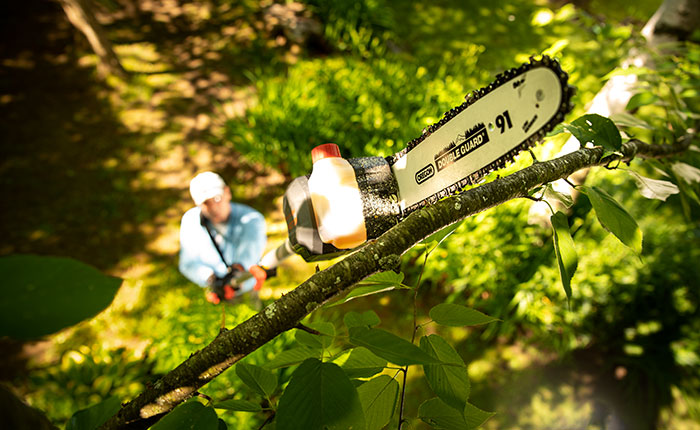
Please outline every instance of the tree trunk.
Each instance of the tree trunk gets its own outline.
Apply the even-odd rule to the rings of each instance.
[[[99,56],[98,71],[105,76],[110,74],[125,78],[126,73],[114,51],[111,44],[101,26],[93,14],[90,0],[58,0],[61,5],[69,20],[78,30],[84,34],[93,50]]]
[[[671,145],[649,145],[636,140],[625,143],[620,154],[603,157],[603,147],[584,148],[554,160],[540,162],[513,174],[440,201],[414,213],[379,237],[334,265],[313,275],[306,281],[249,319],[230,330],[223,329],[215,339],[130,402],[124,405],[119,412],[103,425],[101,429],[145,429],[182,402],[191,397],[197,390],[234,364],[284,331],[295,328],[304,317],[328,301],[351,289],[353,285],[376,272],[394,269],[399,265],[401,255],[429,235],[474,214],[516,198],[528,197],[528,191],[537,186],[566,177],[583,168],[629,160],[635,157],[663,157],[685,151],[690,143],[689,138],[682,143]]]

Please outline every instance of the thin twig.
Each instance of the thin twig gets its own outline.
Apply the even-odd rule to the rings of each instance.
[[[276,415],[276,414],[273,410],[273,412],[262,424],[258,429],[259,430],[263,429],[263,428],[273,420]]]
[[[316,330],[301,323],[299,323],[294,327],[296,328],[307,332],[314,335],[322,335],[322,333]]]

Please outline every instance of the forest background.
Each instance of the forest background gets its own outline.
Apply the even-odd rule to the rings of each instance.
[[[97,14],[128,76],[101,75],[89,45],[55,2],[5,2],[2,6],[2,69],[0,73],[1,188],[9,203],[1,214],[2,255],[25,253],[73,257],[124,280],[114,302],[96,317],[36,342],[2,341],[2,379],[22,398],[62,427],[75,411],[112,396],[126,402],[216,336],[222,313],[177,272],[178,222],[191,203],[187,190],[188,179],[200,170],[218,170],[232,186],[234,198],[265,213],[271,247],[282,242],[287,231],[281,213],[281,196],[290,179],[310,171],[309,149],[323,142],[337,142],[346,156],[387,155],[397,151],[471,91],[491,82],[496,74],[543,52],[558,58],[578,91],[568,121],[580,115],[608,77],[639,43],[639,30],[659,6],[659,1],[623,2],[477,1],[420,3],[395,1],[281,3],[286,6],[274,14],[273,2],[124,1],[98,2]],[[529,222],[530,200],[514,201],[467,219],[423,264],[424,246],[403,255],[401,270],[410,286],[422,279],[416,303],[422,317],[433,305],[446,301],[469,305],[501,320],[484,327],[443,331],[469,366],[472,404],[497,413],[484,428],[586,428],[591,423],[621,420],[636,428],[697,429],[700,410],[698,287],[700,255],[697,202],[676,194],[663,203],[642,198],[627,175],[595,169],[587,180],[608,190],[633,214],[645,235],[642,261],[594,222],[589,200],[581,197],[571,210],[570,220],[580,258],[570,305],[560,283],[549,226]],[[410,339],[413,326],[413,295],[399,290],[316,311],[310,318],[341,325],[345,312],[373,309],[381,319],[382,327]],[[679,96],[696,115],[699,52],[695,44],[667,61],[665,73],[682,84]],[[262,290],[263,302],[271,301],[309,277],[316,268],[294,256]],[[662,140],[668,109],[657,92],[640,92],[639,115],[655,128],[635,131],[641,137]],[[219,401],[246,392],[232,369],[201,390]],[[414,417],[430,389],[416,372],[409,375],[405,416]],[[297,341],[288,332],[245,359],[260,366]],[[222,412],[220,416],[233,428],[258,428],[267,417],[261,414]],[[255,304],[244,301],[225,310],[229,328],[257,312]],[[535,151],[539,159],[550,159],[563,143],[555,136]],[[524,154],[501,175],[524,167],[533,161]],[[291,31],[286,19],[304,24],[306,33]],[[289,379],[290,368],[277,371],[282,384]]]

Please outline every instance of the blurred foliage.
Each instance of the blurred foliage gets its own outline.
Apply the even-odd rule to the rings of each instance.
[[[529,201],[513,201],[465,220],[425,261],[427,246],[418,246],[402,258],[406,285],[420,285],[415,301],[418,323],[427,323],[430,308],[443,301],[473,307],[502,321],[478,329],[425,326],[422,334],[440,333],[467,363],[471,385],[470,402],[498,414],[486,423],[486,428],[543,428],[584,426],[587,420],[611,411],[627,417],[629,407],[644,424],[658,419],[663,428],[691,429],[700,416],[700,314],[698,291],[700,248],[697,183],[684,183],[669,163],[652,164],[635,161],[630,168],[657,179],[664,170],[684,192],[663,202],[640,198],[632,181],[620,171],[595,170],[588,180],[612,194],[635,218],[644,234],[642,261],[599,226],[586,196],[580,196],[568,217],[579,260],[573,279],[570,310],[559,277],[550,228],[528,223]],[[305,50],[293,61],[284,61],[282,49],[259,36],[247,44],[230,43],[231,70],[238,82],[252,81],[258,100],[243,118],[227,121],[227,144],[249,159],[262,162],[292,176],[310,173],[310,148],[325,142],[337,142],[345,157],[394,154],[467,94],[491,81],[496,74],[543,52],[558,58],[578,90],[571,119],[577,117],[619,63],[639,43],[638,31],[659,2],[590,2],[594,15],[570,4],[518,0],[407,2],[403,0],[325,1],[304,1],[324,26],[325,55]],[[112,396],[128,400],[216,336],[222,315],[202,299],[202,292],[181,278],[171,258],[157,259],[148,270],[126,280],[113,306],[99,317],[53,337],[52,359],[19,381],[24,397],[58,424],[65,423],[74,411]],[[652,127],[625,127],[626,134],[654,142],[669,142],[698,117],[698,45],[686,44],[669,57],[655,57],[659,71],[637,70],[642,82],[633,112]],[[413,291],[398,289],[379,296],[363,297],[313,314],[308,325],[330,321],[337,333],[330,344],[322,344],[323,355],[342,367],[348,358],[340,353],[349,346],[342,320],[349,311],[375,309],[382,328],[410,340],[413,329]],[[248,401],[265,408],[277,403],[295,368],[282,365],[268,370],[278,378],[280,388],[263,400],[230,369],[201,390],[216,401]],[[309,337],[286,332],[245,359],[246,364],[268,365],[289,350],[308,354]],[[121,89],[126,98],[143,101],[152,97],[151,87],[167,83],[160,64],[142,60],[138,67],[152,68]],[[419,405],[430,391],[419,370],[410,372],[405,415],[417,418]],[[217,412],[233,428],[258,428],[267,416],[224,407]],[[254,314],[256,307],[246,301],[226,309],[228,328]],[[230,9],[238,17],[262,13],[261,5],[245,1],[242,7]],[[525,155],[500,175],[525,167],[531,160]],[[259,32],[261,28],[244,18],[241,31]],[[699,167],[698,153],[690,151],[683,161]]]

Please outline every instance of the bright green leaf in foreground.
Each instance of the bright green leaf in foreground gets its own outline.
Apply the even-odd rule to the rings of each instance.
[[[205,406],[195,399],[181,404],[174,409],[152,427],[151,430],[219,430],[219,423],[217,415],[213,408]]]
[[[441,337],[435,334],[422,337],[420,341],[420,347],[430,355],[440,360],[442,363],[423,366],[426,378],[433,392],[443,401],[454,408],[461,409],[466,405],[470,392],[470,382],[468,377],[466,365],[458,353]]]
[[[303,429],[313,430],[330,429],[365,429],[365,422],[363,410],[356,390],[344,372],[336,365],[332,363],[324,363],[316,359],[307,359],[294,372],[284,393],[280,399],[276,417],[276,429],[281,430],[289,430]]]
[[[472,309],[461,305],[445,303],[442,303],[432,308],[429,313],[430,317],[438,324],[449,326],[470,326],[486,324],[499,320]]]
[[[587,195],[596,213],[598,220],[605,229],[613,234],[624,244],[629,247],[637,254],[641,256],[642,248],[642,233],[636,222],[626,210],[605,191],[597,187],[581,186],[579,189]]]
[[[104,275],[96,269],[81,262],[69,258],[26,255],[14,255],[0,258],[0,274],[4,286],[0,291],[0,337],[5,335],[19,339],[30,339],[53,333],[93,316],[107,307],[112,301],[122,281],[118,278]]]
[[[350,330],[350,342],[356,345],[365,347],[378,356],[391,362],[402,366],[416,364],[428,364],[440,362],[428,354],[412,343],[404,339],[384,330],[371,328],[357,327]]]
[[[390,422],[395,410],[398,397],[399,385],[396,380],[387,375],[381,375],[366,382],[358,387],[357,391],[365,414],[367,430],[380,430]]]
[[[235,370],[238,377],[250,388],[257,393],[263,396],[268,397],[272,395],[277,387],[277,376],[271,372],[259,366],[245,363],[238,363]]]
[[[597,114],[589,114],[581,116],[570,124],[564,126],[581,144],[592,143],[597,146],[602,146],[606,152],[615,152],[621,150],[621,137],[619,131],[613,122],[609,119]]]
[[[109,397],[103,401],[75,413],[71,418],[65,430],[92,430],[97,428],[106,422],[108,419],[119,411],[121,404],[118,398],[114,397]]]
[[[578,262],[578,257],[570,231],[568,218],[564,213],[557,211],[550,219],[554,230],[553,239],[555,252],[558,264],[561,280],[568,299],[570,301],[572,292],[570,282],[577,268]]]

